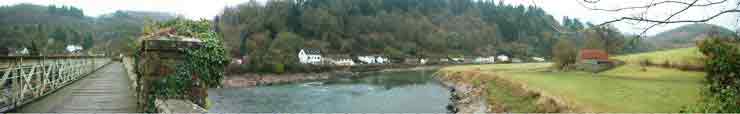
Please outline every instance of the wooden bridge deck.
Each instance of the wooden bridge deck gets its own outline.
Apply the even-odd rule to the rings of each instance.
[[[60,89],[54,93],[22,107],[17,108],[14,112],[25,113],[90,113],[88,112],[105,113],[132,112],[140,112],[137,108],[135,93],[130,87],[130,82],[123,66],[120,62],[112,62],[112,63],[80,80]]]

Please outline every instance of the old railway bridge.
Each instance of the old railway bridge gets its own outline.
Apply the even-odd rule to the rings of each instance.
[[[46,56],[14,57],[2,56],[0,59],[0,83],[1,87],[0,96],[0,111],[5,112],[138,112],[133,90],[129,88],[131,80],[128,77],[121,63],[116,61],[111,61],[110,57],[98,56]]]

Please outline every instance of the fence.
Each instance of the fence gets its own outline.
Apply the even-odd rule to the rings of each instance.
[[[0,57],[0,112],[5,112],[33,101],[41,97],[51,93],[75,81],[84,77],[107,64],[111,61],[110,58],[99,56],[55,56],[51,57],[43,56],[36,56],[32,57]]]

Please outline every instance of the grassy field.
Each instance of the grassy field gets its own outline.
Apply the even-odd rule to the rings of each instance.
[[[615,59],[622,60],[628,63],[634,64],[638,64],[642,60],[647,60],[654,63],[663,64],[666,62],[673,64],[692,64],[696,65],[703,64],[702,60],[703,56],[699,51],[697,47],[691,47],[689,48],[682,48],[669,50],[652,52],[626,55],[614,57],[612,58]]]
[[[644,71],[638,64],[637,60],[646,59],[653,61],[663,61],[680,62],[684,64],[697,64],[701,62],[697,58],[702,57],[695,48],[683,48],[674,50],[621,56],[613,58],[627,61],[627,64],[608,71],[598,73],[576,72],[553,72],[549,70],[550,63],[503,64],[487,65],[471,65],[447,67],[440,70],[441,72],[448,71],[474,71],[495,74],[489,76],[498,76],[525,84],[529,88],[537,89],[562,98],[570,105],[589,111],[600,112],[678,112],[685,106],[692,105],[698,102],[700,95],[700,89],[703,85],[703,79],[706,74],[702,72],[695,72],[656,67],[646,67]],[[515,108],[519,105],[529,104],[532,100],[528,98],[494,98],[498,97],[514,97],[514,96],[501,93],[489,94],[490,99],[496,99],[515,103],[511,106],[519,111],[531,111],[532,107]],[[498,85],[492,83],[489,92],[507,92],[507,88],[502,88]]]

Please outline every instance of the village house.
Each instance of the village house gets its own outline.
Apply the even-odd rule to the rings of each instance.
[[[353,59],[344,58],[339,58],[341,59],[336,59],[331,62],[334,64],[340,66],[351,66],[355,65],[355,62],[351,60]]]
[[[459,63],[463,63],[465,59],[464,57],[452,57],[449,59],[453,62]]]
[[[351,58],[349,55],[329,55],[326,57],[324,57],[324,60],[328,63],[339,66],[351,66],[355,65],[355,63]]]
[[[370,55],[368,56],[359,56],[357,57],[359,61],[364,63],[367,64],[385,64],[389,62],[389,59],[385,57],[377,55]]]
[[[81,50],[82,52],[83,47],[78,45],[67,45],[66,48],[65,48],[68,53],[73,54],[80,54]]]
[[[598,64],[602,63],[609,62],[608,59],[609,61],[608,52],[607,54],[604,50],[594,49],[583,49],[580,51],[579,58],[579,62],[583,63]]]
[[[597,49],[581,49],[579,53],[578,58],[577,69],[586,71],[595,72],[603,71],[613,67],[613,63],[609,60],[609,56],[608,53],[603,50]]]
[[[487,57],[479,57],[475,58],[474,63],[485,64],[494,63],[495,61],[495,57],[491,56]]]
[[[315,49],[303,48],[305,49],[301,49],[298,54],[299,62],[303,64],[320,64],[322,59],[322,55],[320,54],[320,50],[316,49]]]
[[[509,60],[509,56],[505,55],[499,55],[496,57],[499,61],[504,62],[508,62]]]

